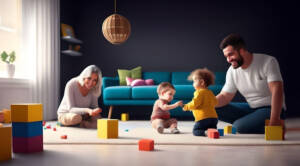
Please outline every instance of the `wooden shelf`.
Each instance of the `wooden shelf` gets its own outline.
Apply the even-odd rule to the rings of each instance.
[[[82,54],[83,53],[72,50],[64,50],[61,52],[67,55],[74,56],[82,56]]]

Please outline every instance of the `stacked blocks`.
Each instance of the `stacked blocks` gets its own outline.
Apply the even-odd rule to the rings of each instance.
[[[11,123],[11,111],[7,109],[4,109],[2,110],[4,114],[4,123]]]
[[[11,149],[12,145],[12,129],[11,127],[7,127],[4,126],[0,127],[0,162],[5,160],[9,160],[12,159],[12,153]]]
[[[219,134],[219,133],[217,129],[208,129],[207,132],[208,138],[218,139],[220,135]]]
[[[118,138],[118,120],[116,119],[98,119],[97,122],[97,128],[98,138],[102,138],[106,139],[113,138]]]
[[[232,133],[232,126],[225,126],[224,129],[224,134],[228,134]]]
[[[14,104],[12,106],[11,104],[12,126],[13,146],[13,152],[16,153],[26,153],[39,152],[43,151],[43,111],[42,104]]]
[[[129,119],[129,114],[127,113],[122,113],[121,116],[121,121],[128,121]]]
[[[218,129],[219,135],[220,136],[224,136],[224,130],[222,129]]]
[[[285,131],[283,130],[284,124],[284,120],[281,120],[281,126],[268,126],[269,122],[269,120],[265,120],[265,140],[283,140],[285,139],[284,134],[285,136]]]
[[[141,141],[140,139],[138,143],[139,145],[139,150],[142,151],[153,151],[154,149],[154,140],[150,139],[141,139]]]

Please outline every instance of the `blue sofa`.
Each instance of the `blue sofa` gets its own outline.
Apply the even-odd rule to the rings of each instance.
[[[153,105],[155,101],[158,97],[156,89],[158,84],[162,82],[169,82],[173,84],[176,90],[173,102],[181,100],[185,103],[189,102],[193,97],[194,89],[192,85],[192,82],[187,80],[187,78],[190,72],[142,72],[142,79],[153,79],[155,84],[154,86],[133,86],[135,87],[127,86],[119,86],[119,77],[103,77],[102,84],[103,100],[104,106],[110,106],[109,111],[108,118],[110,118],[113,110],[113,106],[127,105]],[[215,95],[220,92],[225,82],[225,72],[215,72],[215,84],[208,87],[213,91]],[[172,117],[185,116],[192,116],[191,112],[183,112],[180,107],[176,109],[170,111]]]

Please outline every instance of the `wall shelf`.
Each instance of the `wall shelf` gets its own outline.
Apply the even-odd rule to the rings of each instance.
[[[61,51],[62,53],[67,55],[74,56],[82,56],[82,54],[83,53],[72,50],[65,50]]]
[[[81,40],[74,38],[70,36],[66,36],[62,37],[62,39],[68,42],[76,44],[82,44],[83,42]]]

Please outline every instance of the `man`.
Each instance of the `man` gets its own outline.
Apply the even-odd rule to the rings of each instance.
[[[265,119],[270,119],[269,125],[280,125],[280,117],[284,118],[283,109],[286,109],[284,100],[283,81],[280,71],[279,65],[277,61],[274,57],[268,55],[251,53],[247,50],[245,42],[239,34],[231,34],[222,40],[220,46],[226,59],[231,65],[228,70],[226,76],[226,82],[221,92],[216,97],[218,101],[217,110],[220,120],[230,123],[232,123],[239,133],[264,133]],[[248,103],[230,103],[238,90],[245,98]]]

